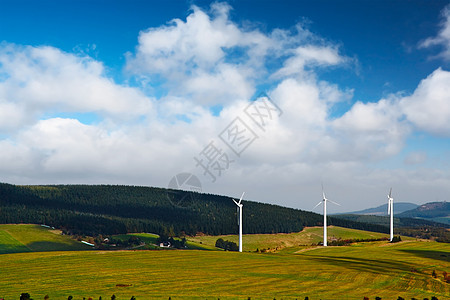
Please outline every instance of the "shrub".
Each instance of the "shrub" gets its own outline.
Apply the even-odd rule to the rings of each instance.
[[[391,242],[392,243],[396,243],[401,241],[401,237],[399,236],[394,236]]]
[[[30,294],[28,293],[22,293],[20,296],[20,300],[32,300]]]
[[[239,249],[238,245],[235,243],[230,241],[224,240],[221,238],[220,238],[216,241],[215,246],[218,248],[225,249],[223,250],[230,251],[238,251]]]

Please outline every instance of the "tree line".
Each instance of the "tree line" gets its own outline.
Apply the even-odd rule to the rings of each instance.
[[[229,197],[185,191],[150,187],[114,185],[65,185],[23,186],[0,183],[0,223],[29,223],[44,224],[61,229],[68,234],[88,235],[93,236],[101,234],[119,234],[135,232],[150,232],[163,235],[170,228],[177,235],[194,235],[200,232],[211,235],[223,235],[237,233],[237,214],[235,205]],[[323,217],[315,213],[275,205],[243,200],[243,229],[245,234],[298,232],[307,226],[323,226]],[[328,216],[329,225],[379,232],[388,233],[388,227],[383,225],[363,223],[352,220],[346,220]]]

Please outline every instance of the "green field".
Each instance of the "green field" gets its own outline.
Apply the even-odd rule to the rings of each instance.
[[[142,240],[146,245],[142,247],[134,247],[137,249],[147,250],[152,249],[160,249],[160,247],[156,246],[158,237],[160,237],[158,235],[149,233],[132,233],[128,234],[118,235],[113,236],[113,238],[125,240],[128,240],[130,237],[135,236]],[[189,239],[186,243],[186,245],[187,249],[194,250],[219,250],[219,249],[213,246],[205,244],[201,244],[195,241],[190,241]]]
[[[118,300],[127,300],[134,296],[139,299],[233,299],[303,299],[307,296],[312,300],[319,299],[361,299],[365,296],[372,300],[377,296],[387,299],[397,299],[398,295],[406,299],[437,296],[440,300],[450,298],[450,284],[443,281],[443,271],[450,272],[450,244],[407,239],[400,243],[391,244],[385,241],[362,243],[339,247],[315,247],[307,246],[322,240],[322,228],[307,228],[302,233],[269,235],[244,235],[246,246],[243,253],[220,251],[181,250],[163,251],[68,251],[34,252],[30,251],[45,251],[45,247],[36,247],[36,245],[47,245],[47,250],[55,250],[56,243],[63,251],[75,246],[88,247],[48,229],[34,225],[0,225],[0,248],[4,252],[29,252],[0,254],[0,298],[17,299],[21,292],[29,292],[33,299],[43,299],[46,294],[52,299],[66,299],[70,294],[77,300],[92,298],[109,299],[114,293]],[[335,227],[329,227],[329,237],[360,239],[383,237],[387,235]],[[204,236],[193,238],[192,245],[209,249],[218,237]],[[120,236],[125,239],[135,234],[148,244],[156,242],[157,235],[141,233]],[[257,249],[280,247],[276,253],[261,253],[249,252]],[[237,236],[225,236],[229,240],[236,240]],[[434,270],[438,278],[431,277]]]
[[[70,238],[70,237],[61,235],[60,231],[56,230],[52,230],[38,225],[26,224],[14,225],[8,224],[6,225],[0,225],[0,254],[26,252],[57,251],[67,251],[88,250],[92,248]]]
[[[436,296],[440,299],[448,299],[450,295],[450,284],[443,282],[442,271],[449,271],[450,245],[433,242],[412,242],[389,244],[383,242],[369,243],[361,247],[339,247],[317,248],[295,254],[270,254],[188,250],[160,251],[94,251],[21,253],[0,255],[0,298],[17,299],[17,295],[23,292],[29,292],[34,299],[42,299],[47,294],[53,299],[66,299],[70,294],[76,299],[87,297],[109,299],[113,293],[120,299],[130,299],[132,295],[140,299],[223,299],[304,299],[305,295],[312,299],[361,299],[366,296],[373,300],[376,295],[386,299],[397,299],[398,295],[406,299]],[[431,276],[433,269],[438,275],[438,279]]]
[[[274,252],[282,251],[293,252],[301,249],[308,248],[312,245],[317,245],[318,243],[323,241],[323,227],[309,227],[311,228],[306,228],[302,231],[297,233],[283,234],[261,234],[243,235],[243,251],[249,251],[253,252],[257,250],[269,249],[269,251]],[[329,226],[327,230],[328,232],[328,240],[337,239],[375,239],[389,236],[386,234],[350,229],[332,226]],[[220,238],[238,243],[238,236],[234,235],[223,235],[221,236],[203,236],[189,237],[188,240],[202,245],[213,247],[217,239]],[[410,238],[403,238],[405,239],[410,240]]]

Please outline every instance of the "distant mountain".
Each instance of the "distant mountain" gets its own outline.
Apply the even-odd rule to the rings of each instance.
[[[411,210],[405,211],[397,215],[399,217],[422,219],[448,224],[450,224],[450,202],[431,202],[417,207]]]
[[[360,215],[370,215],[383,216],[387,216],[387,202],[386,204],[373,208],[357,211],[345,213],[345,214]],[[407,211],[412,210],[418,207],[419,205],[411,203],[405,202],[397,202],[399,203],[394,203],[394,213],[395,215],[400,214]]]

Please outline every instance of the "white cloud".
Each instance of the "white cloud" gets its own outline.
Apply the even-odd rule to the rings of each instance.
[[[350,155],[354,156],[359,159],[377,160],[395,155],[400,152],[404,145],[406,139],[410,132],[410,126],[406,122],[402,121],[402,113],[398,108],[397,100],[393,99],[383,99],[373,103],[367,103],[357,102],[340,118],[333,121],[333,126],[334,132],[341,142],[345,146],[342,152],[343,157]]]
[[[128,66],[128,71],[145,76],[151,76],[161,77],[167,80],[166,84],[172,94],[179,95],[189,93],[200,103],[207,104],[214,104],[249,98],[254,91],[250,78],[257,76],[249,65],[261,64],[260,59],[266,55],[267,49],[271,42],[268,37],[257,31],[246,32],[242,30],[228,19],[229,5],[217,3],[212,6],[212,17],[194,5],[193,12],[187,17],[185,22],[179,19],[172,20],[169,25],[142,31],[139,36],[139,43],[134,56],[129,55]],[[243,56],[233,55],[233,51],[242,52]],[[228,62],[229,59],[236,59],[236,62]],[[212,92],[211,97],[205,97]]]
[[[149,115],[152,111],[152,101],[136,89],[115,84],[112,80],[104,75],[104,68],[102,64],[88,57],[79,57],[73,54],[65,53],[58,49],[51,47],[43,47],[19,46],[3,43],[0,47],[0,59],[1,73],[6,74],[5,79],[0,82],[0,105],[3,114],[10,114],[10,118],[4,117],[0,123],[0,129],[6,129],[32,122],[41,116],[45,112],[55,113],[60,112],[93,112],[117,118],[127,119],[141,115]]]
[[[446,60],[450,60],[450,6],[446,6],[441,12],[443,19],[441,23],[441,29],[437,35],[438,36],[428,38],[419,43],[419,48],[429,48],[435,46],[440,46],[444,49],[438,56]]]
[[[438,135],[449,137],[450,135],[450,129],[449,125],[450,119],[450,73],[439,68],[422,81],[412,95],[402,99],[400,103],[400,108],[405,114],[408,120],[412,122],[419,129]]]
[[[169,94],[177,96],[188,95],[197,103],[207,105],[228,104],[233,101],[248,100],[254,93],[258,84],[267,80],[271,71],[275,72],[274,79],[305,72],[304,67],[317,67],[344,64],[347,60],[340,55],[336,46],[327,44],[298,24],[293,31],[275,29],[271,33],[265,34],[256,29],[249,29],[239,26],[229,19],[229,5],[222,3],[214,3],[209,14],[194,6],[185,21],[178,19],[173,20],[167,25],[142,31],[139,36],[139,42],[134,55],[128,54],[127,68],[129,72],[143,76],[147,82],[158,82],[163,80]],[[266,68],[269,63],[272,69]]]
[[[427,155],[426,152],[422,151],[416,151],[408,154],[406,158],[404,159],[404,163],[408,165],[413,165],[420,164],[424,163],[427,159]]]
[[[340,117],[332,114],[338,102],[352,100],[353,90],[318,79],[316,68],[333,68],[347,64],[349,60],[340,54],[338,47],[317,37],[300,24],[293,30],[276,29],[269,33],[243,27],[230,20],[228,4],[215,3],[208,13],[195,6],[185,21],[177,19],[166,25],[141,31],[135,54],[128,54],[127,69],[134,76],[143,76],[150,88],[119,85],[106,75],[103,64],[89,57],[67,53],[52,47],[17,46],[3,43],[0,47],[0,131],[8,136],[0,138],[0,180],[17,183],[118,183],[166,186],[171,177],[180,172],[195,172],[202,181],[207,192],[229,194],[242,189],[250,190],[249,197],[257,200],[311,209],[320,198],[320,183],[322,179],[335,200],[350,208],[362,193],[371,192],[370,200],[378,204],[377,191],[382,191],[380,197],[384,202],[386,185],[395,185],[411,198],[406,180],[410,177],[422,187],[434,185],[441,191],[448,191],[448,171],[429,171],[420,174],[420,162],[429,154],[414,153],[405,159],[412,171],[378,169],[376,165],[400,153],[414,126],[427,132],[448,136],[449,100],[450,73],[439,69],[422,81],[413,94],[407,97],[395,96],[370,103],[358,102]],[[212,140],[220,142],[218,135],[236,116],[240,116],[260,84],[273,87],[268,93],[284,113],[272,121],[264,132],[258,131],[258,138],[240,157],[232,156],[235,162],[216,185],[211,185],[192,159]],[[97,122],[85,124],[73,117],[58,117],[59,112],[99,114]],[[211,112],[211,106],[221,104],[223,108],[218,115]],[[155,99],[148,96],[154,91],[165,96]],[[219,147],[233,155],[223,142]],[[306,201],[299,204],[297,197]]]
[[[310,45],[306,46],[301,46],[293,50],[293,56],[288,59],[284,62],[283,67],[279,70],[272,76],[277,77],[283,77],[301,74],[305,71],[305,67],[309,66],[312,67],[317,66],[321,67],[337,65],[342,63],[345,61],[343,57],[339,55],[338,50],[332,47],[322,47]]]

